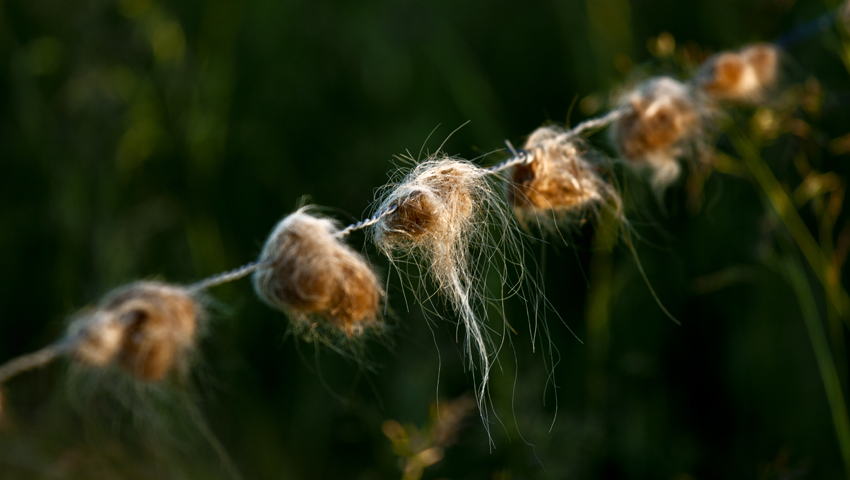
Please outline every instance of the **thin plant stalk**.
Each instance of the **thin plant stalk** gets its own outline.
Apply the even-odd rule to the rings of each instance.
[[[731,131],[729,135],[747,167],[765,194],[760,196],[779,216],[825,289],[829,302],[844,321],[848,322],[847,312],[848,300],[847,293],[839,283],[831,280],[838,278],[833,266],[798,213],[793,202],[767,165],[752,145],[737,131]],[[811,287],[796,254],[792,252],[783,256],[781,266],[798,299],[826,393],[847,478],[850,478],[850,422],[838,373]]]
[[[847,291],[839,284],[830,280],[838,277],[833,266],[800,216],[793,202],[778,180],[753,146],[737,131],[730,131],[729,135],[747,167],[764,192],[769,204],[778,214],[789,231],[816,275],[825,288],[828,299],[845,322],[850,326],[850,319],[848,315],[848,309],[850,302]]]
[[[588,408],[604,411],[606,392],[605,366],[610,338],[610,317],[609,310],[612,288],[612,251],[618,237],[618,220],[614,214],[606,210],[593,237],[593,254],[590,265],[590,280],[586,313],[588,356]]]
[[[828,279],[832,285],[841,283],[841,264],[835,260],[834,226],[841,211],[845,192],[840,192],[832,192],[821,207],[819,215],[820,245],[825,255],[832,260],[833,272],[837,275]],[[830,342],[835,356],[838,360],[836,364],[839,376],[843,385],[847,386],[847,357],[843,326],[840,314],[833,308],[827,308],[827,322]]]
[[[837,52],[848,72],[850,72],[850,34],[845,23],[843,12],[836,15],[835,24],[836,29],[840,38],[840,47],[838,52]],[[831,9],[842,9],[846,8],[845,2],[838,0],[825,0],[825,5]]]
[[[797,259],[796,254],[784,255],[780,262],[782,268],[798,299],[808,333],[814,352],[830,408],[847,477],[850,478],[850,423],[839,377],[832,355],[826,333],[812,292],[803,267]]]

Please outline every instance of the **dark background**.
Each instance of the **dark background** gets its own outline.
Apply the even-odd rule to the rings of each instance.
[[[425,148],[433,153],[457,126],[471,121],[446,141],[444,151],[471,159],[500,148],[506,138],[517,144],[544,121],[571,122],[602,112],[609,93],[655,73],[684,74],[708,53],[771,39],[827,11],[830,2],[782,0],[663,0],[355,2],[299,1],[15,0],[0,2],[0,353],[3,361],[58,339],[74,313],[118,285],[141,278],[187,283],[254,259],[275,221],[296,208],[304,195],[344,223],[366,216],[376,188],[387,182],[394,154],[416,153],[437,126]],[[620,175],[641,262],[662,302],[683,324],[676,326],[657,306],[622,240],[610,257],[593,246],[593,225],[572,229],[569,247],[557,237],[550,244],[530,243],[554,311],[547,316],[552,339],[559,352],[557,416],[543,351],[531,352],[524,307],[515,299],[507,304],[516,356],[506,348],[491,386],[493,409],[503,423],[492,425],[494,449],[474,413],[443,461],[426,470],[424,478],[514,479],[523,478],[839,478],[844,472],[823,386],[794,292],[764,259],[781,227],[770,228],[756,187],[747,179],[715,172],[705,183],[704,202],[690,209],[684,180],[672,186],[660,204],[635,175]],[[369,342],[366,351],[375,371],[287,336],[288,320],[256,300],[247,279],[212,290],[210,322],[191,382],[142,392],[122,379],[73,374],[66,361],[20,377],[5,386],[7,416],[0,432],[0,478],[228,478],[195,412],[199,412],[246,478],[341,479],[399,478],[402,472],[380,425],[386,418],[424,426],[436,397],[451,399],[471,390],[450,322],[434,321],[434,336],[416,304],[407,311],[398,278],[388,285],[392,342]],[[825,96],[823,112],[804,118],[818,133],[811,162],[820,170],[847,173],[846,154],[827,150],[828,142],[850,131],[850,83],[842,59],[845,46],[833,28],[788,50],[786,88],[814,80]],[[767,143],[764,157],[791,190],[801,182],[792,164],[797,146],[783,134]],[[348,239],[386,274],[388,262],[358,233]],[[607,312],[585,308],[599,287],[611,292]],[[675,38],[678,56],[666,57],[656,48],[662,31]],[[610,276],[598,282],[592,279],[594,257],[611,260]],[[846,356],[836,348],[835,355],[846,391]],[[752,111],[744,109],[729,118],[746,128]],[[477,161],[488,166],[506,157],[496,154]],[[609,153],[604,134],[591,142]],[[818,228],[810,211],[802,208],[811,230]],[[822,287],[811,277],[823,313]],[[601,319],[596,335],[587,326]]]

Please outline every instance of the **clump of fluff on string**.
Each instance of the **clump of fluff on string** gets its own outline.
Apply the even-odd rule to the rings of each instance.
[[[371,227],[370,234],[375,244],[395,264],[404,261],[411,261],[430,274],[440,293],[455,309],[465,330],[464,347],[465,357],[474,376],[477,367],[481,385],[477,387],[477,399],[482,416],[487,424],[484,402],[493,359],[497,354],[498,347],[490,334],[494,330],[485,323],[485,307],[488,300],[485,283],[485,275],[498,256],[507,266],[519,254],[515,236],[517,228],[491,178],[492,173],[468,161],[444,156],[434,156],[408,169],[399,169],[378,198],[376,211],[390,211]]]
[[[598,218],[601,209],[608,209],[618,218],[622,218],[622,202],[615,188],[603,178],[600,172],[602,166],[592,160],[592,152],[576,134],[555,126],[543,126],[534,131],[529,137],[523,148],[533,160],[512,167],[506,182],[506,190],[508,201],[518,219],[525,225],[534,220],[543,230],[554,229],[561,225],[582,223],[590,216]]]
[[[157,382],[164,379],[171,372],[188,372],[190,353],[194,350],[201,320],[205,319],[203,309],[190,291],[184,288],[159,282],[139,281],[116,289],[106,295],[95,309],[76,319],[69,327],[69,338],[76,339],[72,354],[73,358],[83,365],[90,367],[103,367],[115,363],[136,378],[146,382]]]
[[[373,270],[360,253],[347,246],[340,238],[337,224],[331,220],[319,217],[304,206],[280,221],[275,227],[265,243],[253,276],[253,283],[256,293],[265,303],[288,314],[291,320],[294,333],[309,341],[319,340],[333,347],[331,335],[354,341],[368,331],[380,330],[383,324],[380,314],[380,304],[385,292]]]
[[[625,113],[614,122],[611,131],[611,139],[620,156],[634,166],[649,168],[652,172],[651,183],[657,192],[661,192],[680,176],[681,168],[678,159],[685,156],[692,157],[700,154],[705,133],[706,119],[712,114],[701,94],[690,86],[669,77],[658,77],[649,80],[623,96],[618,106]]]
[[[107,412],[110,429],[118,427],[120,422],[110,407],[116,407],[132,416],[134,436],[150,434],[157,448],[168,442],[175,423],[183,424],[180,432],[196,432],[214,449],[222,464],[232,478],[239,479],[241,475],[224,448],[209,428],[201,412],[194,403],[189,378],[190,368],[194,363],[198,342],[205,330],[207,321],[201,289],[181,286],[155,281],[138,281],[110,291],[93,307],[84,310],[74,317],[62,339],[35,352],[18,357],[0,366],[0,386],[18,374],[44,366],[61,357],[68,356],[71,360],[68,382],[71,403],[84,411],[98,415]],[[98,405],[96,412],[91,412],[91,405]]]
[[[133,398],[132,393],[153,390],[164,392],[169,377],[181,381],[187,378],[199,337],[205,326],[206,317],[197,292],[184,287],[153,281],[138,281],[112,290],[95,306],[85,310],[75,316],[62,339],[35,352],[17,357],[0,366],[0,386],[21,373],[44,366],[61,357],[68,356],[71,360],[70,386],[89,397],[99,391],[102,384],[106,383],[111,391],[123,399]]]
[[[172,374],[185,375],[206,317],[197,292],[183,287],[154,281],[140,281],[113,289],[94,307],[82,312],[72,321],[64,338],[40,350],[14,359],[0,366],[0,385],[19,374],[45,365],[62,356],[69,355],[76,366],[86,371],[107,370],[114,366],[128,374],[135,380],[148,384],[159,383]]]
[[[722,52],[708,58],[702,65],[694,78],[693,83],[710,98],[721,101],[746,104],[758,103],[764,101],[768,94],[777,84],[780,74],[780,51],[777,46],[766,43],[757,43],[732,52]]]
[[[188,377],[196,362],[199,341],[207,327],[206,305],[209,299],[199,289],[152,281],[138,281],[115,289],[105,295],[95,307],[83,312],[70,324],[67,337],[73,346],[69,352],[74,361],[68,379],[70,398],[78,408],[96,417],[106,413],[105,419],[112,429],[121,423],[116,413],[123,411],[131,415],[134,437],[155,439],[158,447],[178,442],[182,443],[197,435],[210,445],[224,468],[233,479],[240,479],[241,475],[224,448],[210,429],[195,401],[195,390]],[[93,404],[98,405],[98,412],[90,412]]]

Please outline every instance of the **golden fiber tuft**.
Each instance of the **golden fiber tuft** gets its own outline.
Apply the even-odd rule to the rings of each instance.
[[[621,156],[634,164],[649,166],[653,171],[652,183],[657,188],[664,188],[678,177],[680,170],[677,158],[685,153],[685,149],[702,134],[702,115],[699,101],[688,86],[669,77],[657,77],[646,82],[624,98],[621,108],[627,109],[626,113],[613,124],[612,139]]]
[[[471,260],[467,249],[475,236],[486,235],[486,211],[492,195],[492,188],[485,177],[486,172],[470,162],[449,158],[430,159],[419,164],[398,184],[388,191],[379,207],[380,211],[396,207],[394,212],[384,217],[373,226],[372,233],[376,245],[392,259],[395,250],[411,253],[415,250],[426,259],[435,280],[457,307],[468,300],[468,294],[457,291],[474,287],[465,281],[473,281],[465,273],[475,269],[466,264]],[[475,244],[484,244],[483,238],[475,240]]]
[[[73,352],[75,358],[83,364],[94,367],[101,367],[115,362],[129,373],[141,380],[148,382],[158,382],[170,373],[184,366],[189,352],[194,346],[202,309],[193,297],[183,288],[162,283],[143,281],[121,287],[106,295],[94,311],[72,324],[71,333],[79,339]]]
[[[480,177],[477,167],[461,162],[448,161],[444,164],[436,164],[430,169],[422,169],[418,181],[399,191],[393,200],[398,209],[379,224],[381,239],[385,243],[394,243],[411,241],[415,243],[439,237],[461,233],[460,226],[469,220],[473,213],[473,192]]]
[[[695,81],[699,88],[710,97],[719,100],[743,103],[755,103],[763,101],[768,91],[777,84],[779,76],[780,53],[778,47],[765,43],[759,43],[744,48],[735,52],[723,52],[713,56],[706,60],[697,75]]]
[[[391,212],[381,217],[369,230],[374,243],[395,265],[411,263],[421,270],[412,278],[425,279],[418,273],[427,272],[439,293],[456,311],[464,328],[464,353],[469,367],[480,379],[476,397],[486,424],[485,392],[490,373],[492,357],[499,350],[490,333],[499,331],[486,325],[486,302],[493,298],[485,283],[486,272],[501,258],[508,265],[520,256],[515,238],[516,224],[506,208],[504,200],[497,192],[490,173],[468,161],[444,156],[435,156],[415,165],[410,169],[398,169],[389,185],[385,186],[376,208],[377,212]]]
[[[253,282],[256,293],[269,305],[286,312],[295,320],[308,322],[320,318],[349,337],[361,335],[367,327],[377,326],[379,319],[379,306],[383,290],[374,272],[362,256],[335,236],[338,230],[335,224],[330,220],[313,216],[302,208],[279,222],[267,240],[259,260],[262,265],[254,273]]]
[[[585,158],[586,153],[578,138],[560,128],[552,126],[547,126],[536,129],[528,139],[524,148],[534,159],[529,163],[515,166],[511,169],[507,189],[508,201],[519,218],[537,217],[546,219],[541,213],[554,212],[555,218],[583,214],[589,211],[594,211],[603,203],[609,203],[619,211],[621,202],[614,188],[604,180],[597,171],[598,167],[594,165]]]
[[[97,312],[86,322],[85,333],[74,351],[76,359],[87,365],[98,367],[104,366],[113,361],[121,348],[125,337],[126,326],[121,320],[113,315]]]

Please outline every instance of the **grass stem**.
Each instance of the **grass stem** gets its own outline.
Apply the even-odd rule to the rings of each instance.
[[[811,267],[825,289],[829,300],[846,324],[850,327],[850,319],[848,313],[850,302],[847,292],[840,284],[830,280],[838,277],[832,264],[822,250],[800,215],[790,197],[751,143],[747,141],[739,131],[734,130],[729,132],[730,137],[749,170],[764,192],[769,204],[777,213],[789,231]]]
[[[840,381],[830,348],[826,333],[812,292],[803,267],[793,254],[784,255],[780,261],[782,268],[798,299],[816,359],[829,404],[847,477],[850,478],[850,423]]]

